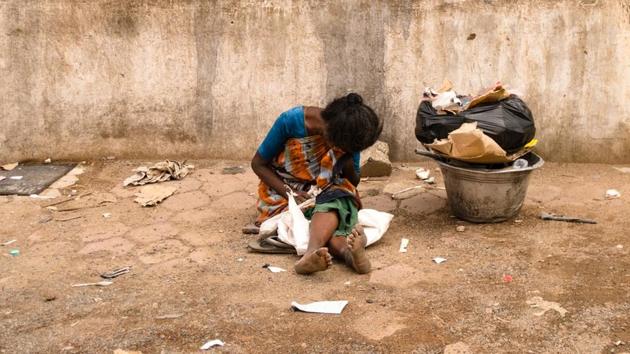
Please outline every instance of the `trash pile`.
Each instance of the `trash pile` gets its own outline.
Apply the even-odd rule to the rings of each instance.
[[[437,90],[426,88],[416,116],[416,138],[438,158],[454,159],[472,164],[503,164],[511,163],[531,151],[537,142],[535,135],[536,131],[532,113],[522,99],[499,83],[474,95],[460,95],[455,92],[451,81],[445,80],[441,88]],[[524,162],[520,161],[519,166]]]

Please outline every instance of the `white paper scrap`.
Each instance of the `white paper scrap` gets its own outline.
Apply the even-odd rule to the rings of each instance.
[[[208,341],[199,348],[202,350],[207,350],[213,347],[218,346],[224,346],[224,342],[220,340],[216,339]]]
[[[612,189],[610,189],[606,191],[606,198],[609,199],[619,198],[621,195],[621,194],[618,190]]]
[[[267,269],[273,273],[286,272],[286,270],[282,268],[273,266],[268,266]]]
[[[435,257],[434,259],[433,257],[433,262],[437,263],[438,264],[442,264],[440,263],[446,262],[447,259],[442,257]]]
[[[401,241],[399,252],[404,253],[406,254],[409,243],[409,239],[405,238],[402,238]]]
[[[423,168],[419,168],[421,169],[416,170],[416,175],[419,179],[423,180],[427,180],[428,179],[430,175],[430,171]]]
[[[348,301],[323,301],[315,302],[307,304],[300,304],[296,302],[291,302],[292,308],[300,311],[312,313],[335,314],[340,314],[348,303]]]
[[[24,177],[22,176],[11,176],[10,179],[16,180],[20,180]]]
[[[17,242],[17,240],[16,239],[12,239],[12,240],[7,241],[3,243],[2,242],[2,246],[6,246],[11,244],[15,242]]]

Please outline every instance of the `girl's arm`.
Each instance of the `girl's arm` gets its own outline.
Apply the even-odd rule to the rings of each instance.
[[[347,158],[344,162],[344,163],[342,167],[342,173],[343,177],[347,178],[355,187],[358,186],[358,185],[360,181],[360,177],[355,168],[353,159],[351,158]]]
[[[288,199],[287,191],[284,183],[280,177],[270,168],[270,161],[265,160],[257,151],[252,160],[251,165],[253,171],[264,183],[273,189],[284,198]],[[296,191],[297,195],[296,200],[298,204],[308,199],[308,195],[304,192],[300,192]]]

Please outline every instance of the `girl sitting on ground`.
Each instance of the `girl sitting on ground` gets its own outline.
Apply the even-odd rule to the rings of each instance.
[[[285,112],[279,116],[257,151],[251,163],[252,169],[260,178],[257,207],[259,214],[257,224],[285,210],[288,205],[288,189],[297,195],[296,200],[299,204],[309,198],[307,192],[314,184],[324,192],[317,196],[315,206],[305,211],[305,216],[311,220],[308,250],[295,265],[296,273],[307,274],[328,269],[332,264],[332,257],[342,259],[359,274],[370,272],[370,263],[365,253],[366,239],[362,229],[357,225],[361,204],[356,187],[359,182],[359,153],[376,142],[382,130],[382,122],[371,108],[363,103],[362,97],[354,92],[330,102],[325,108],[299,106]]]

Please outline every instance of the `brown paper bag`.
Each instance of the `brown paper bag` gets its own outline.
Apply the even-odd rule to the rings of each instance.
[[[446,155],[451,158],[472,163],[489,164],[510,162],[517,158],[516,155],[507,156],[506,152],[491,138],[484,134],[481,130],[477,128],[477,121],[470,123],[465,123],[459,128],[451,132],[446,139],[436,140],[434,143],[425,145],[438,153]]]

